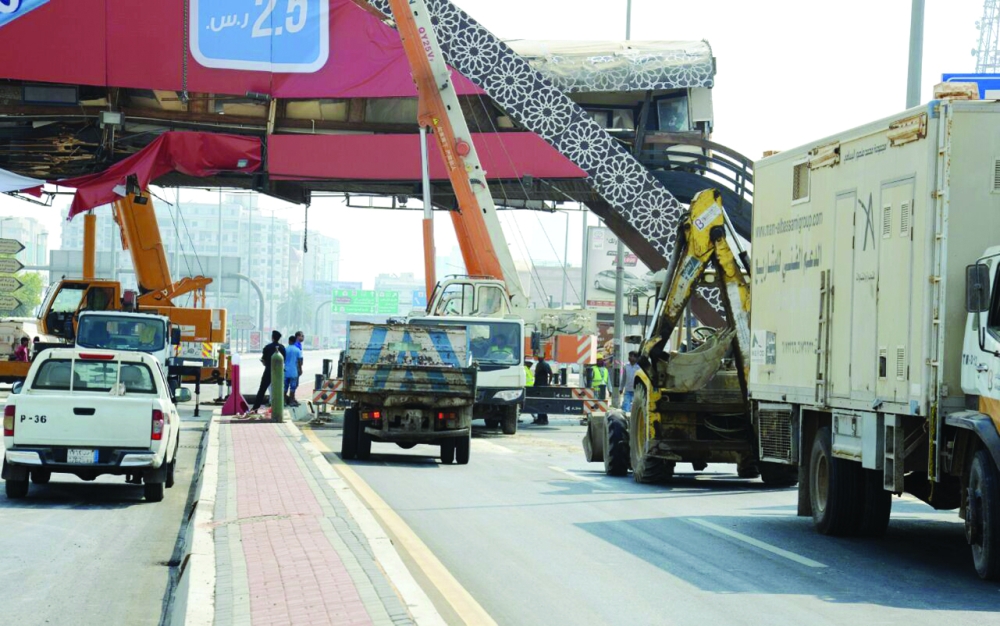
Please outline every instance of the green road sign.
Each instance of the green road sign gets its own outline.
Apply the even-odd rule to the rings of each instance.
[[[23,285],[15,276],[0,276],[0,293],[12,293],[20,289]]]
[[[5,238],[0,240],[0,254],[8,254],[12,255],[20,252],[26,248],[21,242],[14,239],[9,239]]]
[[[13,274],[21,270],[24,266],[15,258],[0,258],[0,274]]]
[[[12,296],[4,295],[0,295],[0,311],[12,311],[16,309],[21,305],[20,301]]]
[[[399,293],[395,291],[349,290],[334,290],[332,309],[333,314],[358,315],[397,315],[399,311]]]

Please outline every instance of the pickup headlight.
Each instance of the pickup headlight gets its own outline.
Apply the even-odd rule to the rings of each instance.
[[[499,400],[508,402],[515,401],[521,398],[523,391],[519,389],[513,389],[509,390],[503,390],[494,393],[493,398]]]

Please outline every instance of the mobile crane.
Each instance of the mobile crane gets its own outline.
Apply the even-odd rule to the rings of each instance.
[[[757,453],[757,438],[748,400],[751,294],[744,272],[749,273],[749,259],[745,251],[735,255],[726,238],[729,227],[719,191],[710,188],[694,196],[689,213],[681,225],[677,258],[671,263],[659,292],[651,326],[643,340],[630,415],[614,410],[606,416],[591,416],[583,443],[587,461],[604,462],[607,475],[625,476],[630,468],[636,483],[657,482],[672,477],[677,462],[691,462],[695,468],[704,468],[707,463],[736,463],[741,477],[761,476],[766,484],[793,485],[798,481],[796,467],[759,461]],[[674,354],[665,348],[700,282],[710,278],[719,283],[728,325],[719,331],[705,327],[696,329],[693,337],[703,343],[691,351]]]

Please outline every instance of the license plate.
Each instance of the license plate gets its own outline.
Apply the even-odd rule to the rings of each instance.
[[[98,461],[98,450],[82,449],[67,449],[67,462],[75,464],[96,464]]]

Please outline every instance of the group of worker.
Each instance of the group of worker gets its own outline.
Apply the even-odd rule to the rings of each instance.
[[[282,333],[277,330],[272,330],[272,342],[263,348],[261,361],[264,366],[264,370],[258,391],[251,409],[252,413],[258,411],[264,403],[265,395],[271,385],[272,370],[271,365],[274,353],[280,353],[284,361],[284,376],[283,389],[284,401],[287,406],[293,407],[300,406],[295,397],[302,371],[303,361],[303,348],[304,332],[300,330],[288,337],[287,346],[281,344]],[[272,395],[278,391],[272,389]]]
[[[624,366],[620,384],[621,409],[627,413],[631,410],[631,406],[634,398],[634,379],[640,369],[638,362],[639,354],[635,350],[628,353],[628,361]],[[610,374],[603,356],[598,356],[594,364],[587,369],[587,387],[594,390],[596,397],[602,399],[607,398],[607,390],[611,383]],[[543,355],[539,355],[533,371],[531,361],[526,359],[524,363],[526,378],[526,387],[549,387],[552,380],[552,369]],[[548,414],[537,414],[531,424],[540,425],[548,425]]]

